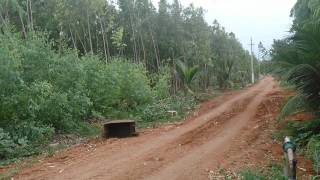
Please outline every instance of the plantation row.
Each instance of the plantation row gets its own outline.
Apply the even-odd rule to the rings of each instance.
[[[0,5],[0,27],[2,28],[14,25],[17,32],[20,32],[22,37],[28,37],[28,32],[37,31],[46,32],[55,49],[58,50],[64,46],[70,48],[78,50],[79,55],[99,55],[102,61],[108,62],[119,56],[127,58],[130,62],[144,64],[145,69],[150,73],[159,73],[164,66],[174,68],[169,71],[176,71],[175,65],[178,60],[182,61],[188,68],[198,67],[200,71],[194,87],[204,90],[211,86],[222,88],[231,87],[241,87],[250,81],[250,55],[248,51],[244,50],[241,44],[237,39],[235,34],[231,32],[226,32],[225,28],[216,21],[207,23],[205,19],[205,9],[191,5],[183,7],[178,0],[174,0],[171,4],[166,0],[160,0],[159,4],[153,4],[148,0],[119,0],[115,1],[105,0],[48,0],[44,1],[28,0],[1,0]],[[171,72],[172,80],[172,91],[176,92],[181,88],[177,75]],[[258,74],[258,67],[254,71]],[[253,63],[257,64],[256,58]]]

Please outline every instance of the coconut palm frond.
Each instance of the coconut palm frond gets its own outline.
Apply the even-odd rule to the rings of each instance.
[[[176,69],[179,76],[183,82],[186,89],[187,90],[190,92],[193,92],[190,89],[191,84],[194,79],[199,71],[199,67],[197,66],[189,67],[184,63],[180,60],[177,60],[176,63],[177,67]]]
[[[296,66],[291,72],[288,78],[289,82],[292,82],[296,87],[301,94],[305,96],[307,100],[311,103],[314,108],[317,109],[320,107],[320,68],[315,66],[312,66],[308,64],[303,64]]]
[[[307,111],[310,109],[306,98],[305,96],[299,94],[299,95],[294,96],[289,99],[282,109],[280,114],[278,118],[279,121],[281,121],[285,119],[287,117],[298,113]]]
[[[181,79],[182,80],[184,81],[186,73],[187,68],[185,64],[180,60],[177,60],[176,63],[176,68],[177,66],[176,70],[178,74]]]
[[[198,66],[194,66],[194,67],[189,68],[186,74],[187,74],[186,79],[187,84],[191,84],[191,83],[194,79],[195,78],[197,73],[198,73],[199,69],[199,68]]]

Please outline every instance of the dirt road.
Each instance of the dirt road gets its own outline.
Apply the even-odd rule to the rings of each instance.
[[[80,145],[69,150],[58,154],[51,158],[45,159],[38,163],[33,167],[24,170],[14,178],[17,179],[54,179],[58,180],[67,179],[112,179],[116,180],[129,179],[171,180],[176,179],[208,179],[209,174],[223,168],[241,169],[245,167],[255,166],[265,159],[264,155],[270,153],[268,149],[271,141],[268,127],[275,118],[276,108],[280,106],[282,99],[277,93],[279,90],[277,85],[271,77],[267,77],[256,85],[240,92],[230,93],[204,104],[202,108],[182,124],[165,126],[157,129],[147,130],[137,137],[120,140],[116,139],[94,142],[84,145]],[[258,153],[253,152],[255,148],[261,148]]]

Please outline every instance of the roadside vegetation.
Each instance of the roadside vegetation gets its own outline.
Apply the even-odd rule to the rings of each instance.
[[[317,0],[298,0],[291,12],[291,16],[294,18],[292,26],[290,30],[290,35],[286,38],[279,40],[275,40],[270,53],[271,61],[264,61],[262,66],[264,70],[273,74],[280,80],[282,85],[290,90],[296,92],[295,96],[290,97],[279,116],[279,124],[286,126],[279,134],[281,140],[286,136],[292,136],[298,146],[298,153],[303,154],[313,162],[314,171],[319,179],[320,167],[320,59],[320,9],[320,2]]]
[[[312,1],[299,0],[292,10],[292,15],[294,18],[294,22],[291,29],[292,35],[288,38],[274,42],[272,53],[272,63],[278,67],[279,77],[292,85],[297,92],[296,96],[289,99],[280,116],[280,121],[286,117],[295,115],[301,113],[311,112],[313,117],[301,122],[293,121],[288,124],[288,135],[293,136],[297,144],[302,148],[304,152],[314,163],[314,170],[318,173],[320,173],[320,104],[320,64],[319,60],[320,40],[320,32],[319,15],[320,5],[319,1],[312,0]]]
[[[0,5],[0,165],[5,165],[22,158],[42,153],[56,136],[68,134],[79,136],[93,136],[98,134],[100,128],[91,121],[97,119],[109,120],[118,119],[135,119],[140,127],[147,127],[183,118],[202,99],[204,94],[210,94],[212,89],[242,88],[250,82],[250,54],[244,50],[234,34],[228,32],[216,21],[209,25],[204,19],[204,9],[192,6],[182,7],[177,0],[170,4],[164,0],[160,1],[158,10],[147,0],[119,0],[117,4],[103,0],[70,0],[66,1],[56,0],[43,1],[23,0],[1,0]],[[174,117],[167,112],[171,110],[177,111],[178,116]]]

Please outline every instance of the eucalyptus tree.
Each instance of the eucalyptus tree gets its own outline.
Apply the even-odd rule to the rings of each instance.
[[[171,4],[166,0],[161,0],[158,5],[158,12],[150,0],[118,0],[116,6],[112,1],[100,0],[49,0],[45,1],[27,0],[2,0],[0,8],[0,19],[3,27],[8,22],[16,27],[25,37],[29,31],[46,31],[56,50],[64,46],[77,50],[80,56],[88,54],[99,54],[107,64],[113,56],[122,56],[136,63],[143,63],[150,74],[160,72],[162,67],[171,67],[173,86],[176,92],[180,83],[176,75],[176,60],[181,59],[189,66],[199,66],[199,71],[195,84],[202,89],[218,84],[222,87],[226,87],[229,81],[233,81],[237,70],[246,72],[245,67],[238,66],[247,60],[243,49],[233,33],[226,32],[224,28],[216,22],[212,25],[208,25],[204,18],[205,12],[203,8],[196,7],[192,4],[186,7],[182,6],[179,0],[174,0]]]
[[[133,58],[134,63],[135,62],[139,62],[140,61],[138,53],[138,41],[136,33],[136,25],[137,23],[135,13],[135,4],[133,0],[118,0],[118,5],[120,9],[119,15],[120,19],[120,23],[123,28],[124,26],[124,37],[126,42],[131,42],[126,44],[128,44],[128,48],[132,48],[132,52],[130,52],[126,47],[126,54],[130,54]]]
[[[27,18],[27,2],[24,0],[20,1],[16,0],[4,0],[0,2],[1,8],[1,20],[3,24],[7,23],[8,22],[12,22],[16,25],[19,30],[21,30],[23,36],[26,37],[27,34],[29,21],[30,19]],[[28,6],[29,8],[29,3]]]

